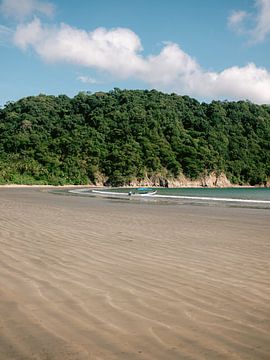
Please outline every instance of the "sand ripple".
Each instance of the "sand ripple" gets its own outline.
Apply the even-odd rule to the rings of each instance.
[[[106,200],[56,195],[31,189],[1,189],[0,235],[0,360],[53,359],[118,359],[180,360],[225,359],[268,360],[270,352],[270,271],[269,210],[206,207],[120,203]]]

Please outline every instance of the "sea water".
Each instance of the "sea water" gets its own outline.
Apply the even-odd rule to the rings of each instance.
[[[217,203],[221,204],[222,203],[232,205],[249,205],[270,208],[270,188],[243,187],[239,188],[235,188],[150,188],[153,190],[157,190],[156,194],[152,197],[153,199],[168,200],[183,200],[195,203],[210,204]],[[129,192],[131,189],[124,188],[112,190],[116,192]],[[132,189],[136,192],[137,190]]]
[[[244,206],[261,207],[270,209],[270,188],[240,187],[242,188],[151,188],[151,190],[157,190],[155,195],[146,195],[140,198],[142,200],[153,200],[157,202],[164,201],[174,201],[203,205],[213,205]],[[83,189],[72,191],[73,192],[82,195],[106,196],[115,198],[134,199],[138,200],[137,194],[141,192],[137,189],[131,188],[116,188],[114,189],[99,189],[98,193],[94,193],[88,189]],[[131,196],[127,195],[131,192]]]
[[[199,197],[220,198],[231,199],[254,200],[266,200],[270,201],[270,188],[172,188],[164,189],[162,188],[157,190],[159,194],[168,195],[184,196]]]

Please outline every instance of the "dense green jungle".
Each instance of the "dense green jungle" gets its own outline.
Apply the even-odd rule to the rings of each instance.
[[[191,97],[174,94],[166,94],[153,90],[125,90],[115,89],[108,92],[81,92],[72,99],[65,95],[53,96],[43,95],[26,97],[14,102],[10,102],[0,109],[0,184],[51,184],[55,185],[74,184],[101,184],[114,186],[129,185],[132,181],[157,176],[164,179],[173,179],[183,175],[192,180],[214,172],[217,174],[224,173],[232,184],[247,185],[266,184],[270,176],[270,105],[258,105],[245,101],[214,101],[210,103],[201,103]]]

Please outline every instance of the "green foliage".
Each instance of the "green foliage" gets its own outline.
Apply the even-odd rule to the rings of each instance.
[[[0,183],[39,184],[79,184],[94,183],[103,176],[107,184],[116,186],[130,183],[133,179],[142,178],[147,174],[162,174],[169,177],[176,177],[181,173],[193,179],[206,175],[213,171],[223,172],[235,183],[252,185],[263,183],[270,177],[270,107],[266,105],[256,105],[246,101],[232,102],[224,102],[214,101],[210,104],[200,103],[194,99],[174,94],[164,94],[155,90],[133,91],[115,89],[107,93],[80,93],[72,99],[64,95],[56,97],[43,95],[25,98],[13,103],[8,103],[0,112]]]

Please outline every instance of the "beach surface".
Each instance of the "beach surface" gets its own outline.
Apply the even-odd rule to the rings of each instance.
[[[266,209],[234,208],[218,206],[199,206],[184,204],[160,204],[60,195],[36,188],[0,188],[0,360],[83,360],[87,359],[108,360],[182,360],[221,359],[270,360],[270,210]]]

